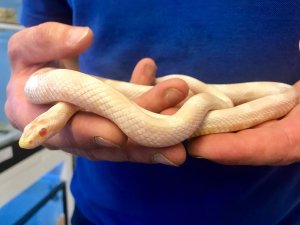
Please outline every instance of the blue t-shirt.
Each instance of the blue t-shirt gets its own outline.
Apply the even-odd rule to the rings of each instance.
[[[94,41],[90,49],[80,56],[80,65],[83,72],[124,80],[128,80],[137,61],[144,57],[153,57],[159,66],[158,74],[182,73],[194,76],[206,82],[217,83],[226,83],[261,80],[269,80],[293,83],[299,79],[300,71],[300,55],[298,51],[298,41],[300,37],[300,2],[293,0],[246,0],[240,1],[220,0],[200,1],[154,0],[133,0],[129,1],[115,0],[68,0],[34,1],[24,0],[22,21],[25,25],[30,26],[46,21],[58,21],[71,24],[89,26],[94,32]],[[205,160],[188,157],[185,163],[177,168],[160,165],[147,165],[135,163],[96,162],[79,157],[76,162],[76,167],[72,184],[72,190],[79,208],[94,224],[166,224],[239,225],[300,224],[300,168],[299,164],[282,167],[260,166],[226,166]]]

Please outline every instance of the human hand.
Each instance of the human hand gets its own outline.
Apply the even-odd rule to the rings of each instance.
[[[214,134],[195,138],[190,142],[189,153],[193,156],[203,158],[224,164],[237,165],[285,165],[300,161],[300,80],[294,86],[297,91],[299,96],[297,105],[283,118],[278,120],[270,121],[253,128],[240,131],[233,133]]]
[[[6,114],[9,120],[17,129],[22,130],[31,121],[40,114],[46,111],[50,107],[43,105],[35,105],[28,102],[24,94],[24,86],[27,80],[32,73],[41,68],[49,65],[49,63],[57,65],[62,65],[62,59],[72,58],[80,54],[88,48],[92,42],[93,36],[91,30],[87,28],[73,27],[57,23],[45,23],[35,27],[25,29],[19,32],[12,37],[9,43],[9,55],[11,63],[11,69],[12,73],[10,81],[7,87],[7,99],[5,107]],[[146,148],[135,144],[125,136],[115,124],[106,119],[87,112],[80,112],[75,115],[62,131],[45,142],[45,146],[52,149],[62,149],[73,154],[84,156],[90,159],[97,160],[124,161],[132,161],[146,163],[163,163],[173,165],[177,165],[181,163],[185,160],[185,148],[180,144],[175,146],[164,148]],[[143,107],[156,112],[159,112],[172,106],[184,99],[188,91],[187,85],[183,81],[176,79],[158,85],[134,101]],[[150,84],[154,79],[154,75],[156,68],[155,63],[149,59],[145,59],[138,63],[132,75],[132,81],[141,84]]]

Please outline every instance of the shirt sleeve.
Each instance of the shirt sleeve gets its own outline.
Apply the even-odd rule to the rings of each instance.
[[[68,0],[34,0],[36,1],[28,0],[23,0],[20,21],[24,26],[33,26],[44,22],[51,21],[59,22],[67,24],[72,24],[72,10],[70,6],[67,1]]]

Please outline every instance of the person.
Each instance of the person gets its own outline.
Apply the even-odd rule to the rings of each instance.
[[[9,42],[9,53],[12,74],[7,90],[6,114],[12,124],[20,130],[35,117],[46,110],[47,106],[33,105],[26,100],[23,91],[24,85],[30,74],[40,68],[51,65],[64,66],[64,60],[79,57],[80,70],[87,73],[140,84],[152,84],[157,73],[161,75],[179,73],[190,75],[209,83],[227,83],[264,80],[292,83],[300,95],[300,57],[299,50],[300,24],[299,3],[293,0],[281,1],[196,1],[139,0],[127,1],[89,1],[39,0],[34,2],[23,0],[22,22],[27,28],[14,35]],[[44,144],[51,149],[61,149],[78,156],[71,187],[76,203],[76,208],[72,220],[73,224],[212,224],[216,225],[277,224],[299,224],[300,216],[299,171],[300,147],[300,107],[298,103],[291,112],[283,118],[265,123],[254,128],[233,133],[215,134],[191,139],[187,143],[165,148],[145,148],[134,143],[121,132],[116,125],[105,119],[86,112],[77,113],[62,131]],[[174,79],[155,87],[134,101],[139,105],[155,112],[173,113],[176,104],[186,97],[187,85],[182,80]]]

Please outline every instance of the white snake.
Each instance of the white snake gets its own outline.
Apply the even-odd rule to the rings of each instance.
[[[175,115],[163,115],[154,113],[141,108],[130,100],[140,95],[151,88],[151,86],[145,86],[99,78],[75,71],[64,69],[55,69],[47,68],[35,72],[28,80],[25,87],[25,93],[29,101],[36,104],[57,103],[48,111],[38,117],[25,128],[19,142],[21,148],[33,148],[39,145],[63,128],[72,115],[79,110],[86,110],[107,118],[114,122],[130,138],[141,145],[152,147],[162,147],[174,145],[194,136],[216,133],[237,131],[251,127],[266,121],[283,117],[297,104],[297,93],[293,87],[287,84],[272,82],[254,82],[220,85],[208,85],[192,77],[181,75],[171,75],[157,79],[158,82],[175,77],[183,79],[190,86],[190,97]]]

